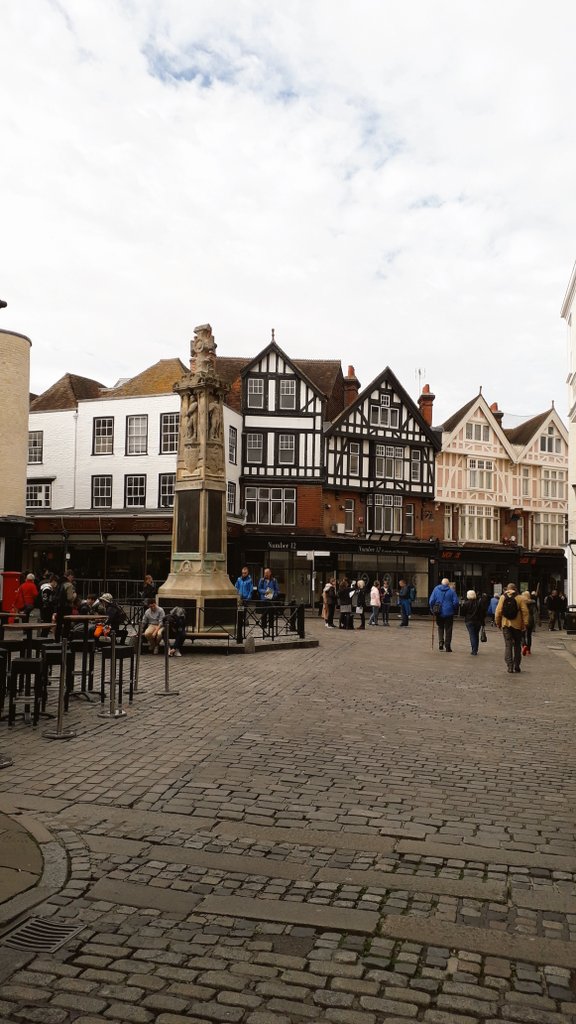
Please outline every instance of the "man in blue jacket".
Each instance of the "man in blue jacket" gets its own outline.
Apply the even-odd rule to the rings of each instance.
[[[274,621],[274,607],[279,595],[279,586],[270,568],[265,568],[263,576],[258,583],[258,594],[263,606],[262,623],[263,634],[269,628],[272,632]]]
[[[443,578],[440,584],[435,587],[429,599],[429,606],[431,611],[435,616],[438,629],[439,649],[451,653],[452,651],[451,645],[454,616],[460,604],[455,590],[451,587],[448,578]]]
[[[253,592],[253,586],[252,579],[247,566],[243,566],[241,570],[241,574],[236,581],[235,586],[242,604],[245,605],[252,598]]]

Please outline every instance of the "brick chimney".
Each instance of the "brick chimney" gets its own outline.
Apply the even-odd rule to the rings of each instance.
[[[502,424],[503,415],[504,415],[503,411],[499,410],[497,403],[493,403],[490,407],[490,410],[494,416],[500,427]]]
[[[343,382],[344,390],[344,402],[346,409],[355,401],[358,396],[360,385],[359,381],[355,374],[354,366],[348,366],[348,372]]]
[[[422,389],[422,392],[418,400],[420,412],[427,425],[431,427],[432,426],[433,406],[435,395],[430,392],[430,388],[428,384],[425,384]]]

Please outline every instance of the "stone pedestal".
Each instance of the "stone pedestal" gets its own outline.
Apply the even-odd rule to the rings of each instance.
[[[225,463],[223,417],[223,401],[227,388],[217,374],[216,347],[210,325],[195,328],[191,349],[190,370],[173,388],[181,397],[181,405],[170,574],[158,593],[162,606],[181,605],[188,610],[188,622],[197,632],[219,625],[234,625],[237,606],[237,593],[227,574],[227,532]]]

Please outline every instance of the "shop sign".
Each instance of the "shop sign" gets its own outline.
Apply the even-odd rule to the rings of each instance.
[[[367,544],[359,544],[358,549],[359,553],[379,553],[381,549],[379,546]]]
[[[296,549],[296,542],[276,541],[268,541],[267,546],[269,550],[281,550],[290,551]]]
[[[441,559],[452,560],[461,560],[461,552],[445,551],[440,554]]]

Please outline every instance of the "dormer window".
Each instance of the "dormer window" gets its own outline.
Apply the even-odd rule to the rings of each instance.
[[[381,393],[379,404],[371,404],[370,409],[370,421],[371,425],[387,427],[395,429],[399,427],[399,408],[391,408],[391,396],[387,393]]]
[[[488,425],[480,423],[474,423],[470,422],[466,424],[466,439],[471,440],[485,442],[489,442],[490,438],[490,429]]]
[[[547,453],[561,454],[562,448],[562,440],[560,436],[558,436],[553,425],[550,425],[547,430],[547,433],[540,436],[540,451]]]

